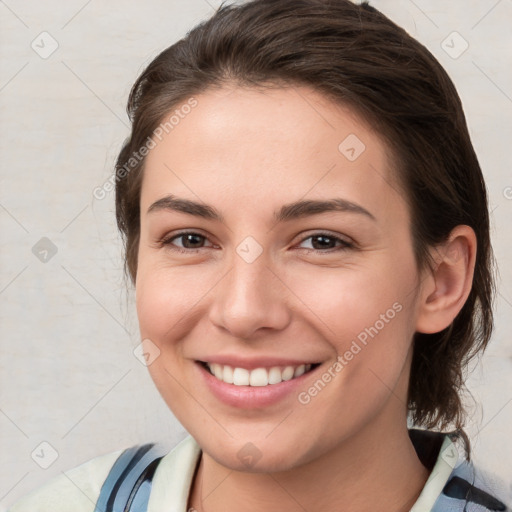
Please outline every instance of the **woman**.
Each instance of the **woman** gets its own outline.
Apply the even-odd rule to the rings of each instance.
[[[340,0],[254,0],[239,6],[226,6],[156,58],[135,82],[128,103],[133,129],[120,154],[116,165],[116,216],[125,241],[126,267],[134,284],[143,350],[150,374],[166,403],[191,436],[170,451],[149,445],[95,459],[69,473],[73,486],[63,476],[14,506],[11,510],[172,510],[221,511],[377,510],[382,511],[507,510],[487,481],[471,464],[460,394],[466,362],[486,347],[492,332],[493,263],[485,185],[457,93],[444,70],[424,47],[371,6]]]

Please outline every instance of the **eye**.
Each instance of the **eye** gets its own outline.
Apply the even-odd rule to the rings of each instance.
[[[328,233],[316,233],[303,239],[299,245],[303,244],[307,241],[311,240],[312,248],[304,247],[303,248],[309,251],[324,252],[334,252],[354,248],[355,245],[341,238]]]
[[[196,232],[188,231],[186,232],[182,232],[165,238],[160,241],[161,246],[165,246],[172,250],[184,253],[196,252],[200,249],[204,248],[203,243],[208,240],[205,236]],[[181,245],[177,245],[174,241],[181,241]]]
[[[298,247],[307,251],[311,251],[319,253],[330,253],[354,248],[354,244],[337,236],[324,232],[319,232],[302,239]],[[183,253],[193,253],[197,252],[201,249],[208,247],[215,247],[211,243],[207,246],[203,245],[209,241],[207,237],[199,233],[191,231],[186,231],[166,237],[159,241],[159,244],[166,247],[171,250]],[[311,247],[299,247],[303,244],[310,240]]]

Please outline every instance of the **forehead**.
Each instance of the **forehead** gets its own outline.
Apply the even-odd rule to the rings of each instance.
[[[152,137],[156,144],[146,158],[142,191],[142,210],[166,192],[190,198],[226,202],[223,206],[252,205],[256,209],[271,203],[280,204],[284,201],[302,198],[317,199],[342,195],[361,203],[372,204],[373,211],[386,207],[391,199],[395,200],[403,196],[390,170],[392,162],[388,148],[382,138],[349,108],[333,102],[314,90],[304,87],[261,89],[227,86],[209,90],[195,97],[197,104],[193,109],[184,109],[177,122],[160,131],[159,137]],[[240,197],[245,197],[241,204],[236,202]],[[179,104],[173,111],[180,110]]]

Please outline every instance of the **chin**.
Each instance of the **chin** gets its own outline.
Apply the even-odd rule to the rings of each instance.
[[[252,473],[273,473],[286,471],[311,461],[315,456],[308,456],[308,452],[314,452],[313,447],[306,447],[303,443],[287,435],[287,441],[277,438],[272,440],[261,437],[251,442],[249,436],[233,438],[227,436],[221,440],[209,438],[203,440],[199,437],[193,436],[201,446],[203,451],[217,463],[231,470]]]

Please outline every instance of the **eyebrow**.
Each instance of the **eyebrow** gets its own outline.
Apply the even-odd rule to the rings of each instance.
[[[274,212],[274,220],[277,222],[284,222],[313,215],[329,212],[337,211],[354,213],[364,215],[376,222],[376,219],[370,212],[361,206],[353,202],[340,198],[335,198],[328,200],[301,200],[288,204],[282,206],[278,211]],[[193,201],[188,199],[178,198],[172,195],[167,195],[151,204],[147,211],[148,213],[162,210],[175,211],[180,212],[214,221],[224,222],[224,219],[220,212],[210,205]]]

